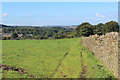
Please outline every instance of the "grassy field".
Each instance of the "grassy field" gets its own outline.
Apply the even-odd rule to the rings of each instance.
[[[5,78],[28,78],[34,78],[32,77],[39,78],[91,78],[89,77],[96,78],[103,78],[114,77],[112,73],[97,59],[92,52],[91,52],[81,44],[81,38],[72,38],[72,39],[46,40],[5,40],[2,41],[2,60],[3,65],[7,65],[7,68],[11,68],[9,69],[4,68],[2,76]],[[19,68],[24,70],[25,71],[16,70],[19,69]],[[13,68],[15,69],[10,69]]]

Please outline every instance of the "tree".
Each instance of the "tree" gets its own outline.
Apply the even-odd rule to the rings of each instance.
[[[2,37],[2,40],[7,40],[7,37]]]
[[[80,34],[79,32],[80,36],[87,36],[87,37],[91,35],[93,35],[93,26],[89,25],[85,25],[81,27],[80,30]]]
[[[12,37],[7,37],[7,40],[10,40],[11,38]]]
[[[18,38],[18,34],[17,33],[13,33],[12,35],[12,39],[13,37],[14,39]]]
[[[86,22],[84,23],[83,23],[76,27],[76,36],[80,37],[80,28],[85,25],[91,25],[87,22]]]
[[[38,36],[34,36],[34,39],[38,39]]]
[[[104,24],[103,23],[99,23],[99,24],[94,26],[94,31],[93,29],[94,34],[102,35],[102,29],[104,26]]]
[[[119,27],[118,23],[114,21],[110,21],[110,22],[105,23],[104,27],[102,29],[102,33],[104,34],[110,32],[118,32],[119,31]]]

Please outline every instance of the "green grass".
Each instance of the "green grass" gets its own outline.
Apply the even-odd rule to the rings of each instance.
[[[48,40],[10,40],[3,40],[2,43],[2,61],[3,61],[2,63],[12,67],[21,68],[22,68],[28,73],[24,74],[21,74],[15,71],[7,71],[3,70],[3,72],[2,76],[5,78],[12,78],[17,77],[22,78],[31,77],[28,75],[34,75],[38,78],[61,78],[65,77],[72,78],[78,78],[82,77],[80,75],[84,76],[87,78],[91,78],[89,77],[96,78],[107,78],[114,75],[107,69],[106,68],[90,51],[81,44],[81,38],[72,38],[74,39],[70,39]],[[82,75],[83,67],[84,66],[86,66],[85,71],[87,71],[83,74]],[[68,53],[66,56],[64,55],[67,53]],[[81,55],[81,51],[82,53],[82,58]],[[102,67],[99,66],[103,65],[102,66]]]

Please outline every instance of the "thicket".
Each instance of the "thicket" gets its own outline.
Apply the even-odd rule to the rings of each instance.
[[[86,22],[81,24],[76,27],[76,29],[72,28],[64,27],[65,26],[61,27],[39,27],[23,26],[10,26],[2,25],[2,33],[4,33],[2,34],[7,33],[12,35],[9,37],[4,37],[3,35],[2,39],[5,40],[12,40],[10,39],[15,40],[13,39],[19,40],[24,39],[22,40],[29,39],[55,39],[70,38],[85,36],[95,35],[93,34],[101,35],[105,34],[109,32],[117,32],[119,31],[119,27],[118,23],[114,21],[109,21],[111,22],[104,23],[106,24],[100,23],[96,25],[91,25],[90,23]],[[19,37],[19,34],[21,34],[23,35]]]

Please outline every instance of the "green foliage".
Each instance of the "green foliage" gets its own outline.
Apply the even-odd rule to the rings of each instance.
[[[27,27],[23,26],[19,27],[15,26],[17,27],[11,27],[7,26],[9,27],[3,27],[3,33],[9,33],[7,34],[13,33],[12,38],[13,39],[17,39],[15,38],[24,40],[27,39],[48,39],[50,37],[51,39],[51,37],[56,39],[67,38],[67,35],[71,34],[74,30],[75,32],[75,29],[62,27],[49,27],[51,28],[47,27]],[[23,36],[18,38],[16,35],[17,34],[23,34]],[[10,40],[6,37],[3,37],[3,40]]]
[[[83,36],[87,36],[96,34],[100,35],[110,32],[118,32],[119,31],[119,27],[118,23],[114,21],[109,21],[111,22],[108,22],[104,24],[100,23],[96,25],[91,25],[88,23],[83,23],[76,27],[76,34],[78,37]],[[87,26],[86,27],[86,25],[87,25]],[[91,27],[88,27],[89,26]]]
[[[6,33],[11,34],[9,33],[13,33],[12,36],[13,37],[2,37],[3,40],[17,39],[18,40],[33,39],[55,39],[70,38],[85,36],[88,36],[96,34],[100,35],[110,32],[117,32],[119,31],[119,27],[117,22],[111,21],[104,24],[102,23],[100,23],[96,25],[92,25],[87,22],[81,24],[76,27],[76,29],[72,28],[68,28],[64,26],[62,27],[38,27],[18,26],[12,27],[14,26],[9,27],[11,26],[6,26],[2,28],[3,34]],[[24,36],[19,37],[18,38],[18,34],[22,34]]]
[[[34,36],[34,39],[38,39],[38,36]]]
[[[2,40],[7,40],[7,37],[3,37]]]
[[[111,31],[116,32],[120,31],[119,30],[119,26],[117,22],[111,21],[106,23],[105,23],[104,27],[102,29],[103,32],[102,33],[104,34],[108,32],[113,32]]]
[[[11,40],[11,37],[2,37],[2,40]]]
[[[104,25],[105,24],[100,23],[99,24],[94,26],[94,31],[93,29],[94,34],[102,35],[102,29]]]
[[[76,27],[76,34],[77,36],[81,36],[80,33],[80,28],[85,25],[91,25],[87,22],[86,22],[84,23],[83,23]]]
[[[85,25],[80,28],[80,33],[79,31],[80,36],[88,36],[93,35],[93,27],[90,25]]]
[[[14,39],[18,38],[18,34],[17,33],[13,33],[11,37]]]

